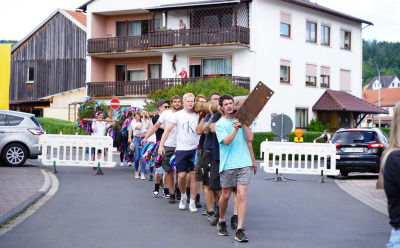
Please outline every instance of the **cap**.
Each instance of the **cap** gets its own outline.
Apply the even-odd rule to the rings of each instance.
[[[161,100],[158,101],[157,106],[159,108],[164,104],[169,102],[166,100],[161,99]]]

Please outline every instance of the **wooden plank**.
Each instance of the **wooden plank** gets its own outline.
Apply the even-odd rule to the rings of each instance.
[[[238,119],[241,123],[245,125],[249,127],[259,114],[270,99],[274,93],[272,90],[263,83],[259,82],[244,102],[242,106],[239,108],[234,117]]]

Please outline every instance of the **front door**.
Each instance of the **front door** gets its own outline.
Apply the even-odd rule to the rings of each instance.
[[[115,94],[112,95],[121,96],[125,95],[124,94],[124,86],[126,79],[126,65],[116,65],[116,77]]]

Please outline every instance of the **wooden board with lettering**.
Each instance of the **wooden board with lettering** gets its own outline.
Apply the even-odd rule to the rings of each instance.
[[[259,82],[244,102],[242,106],[239,108],[234,117],[238,119],[241,123],[245,125],[249,127],[259,114],[270,99],[274,93],[272,90],[263,83]]]

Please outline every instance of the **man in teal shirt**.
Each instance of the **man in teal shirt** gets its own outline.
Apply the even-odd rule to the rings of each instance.
[[[222,118],[217,123],[215,128],[220,150],[220,179],[222,190],[222,194],[219,201],[219,208],[220,214],[219,221],[217,226],[219,235],[224,236],[228,235],[225,218],[226,208],[233,188],[237,187],[238,209],[238,227],[236,231],[235,239],[240,242],[247,242],[248,240],[243,230],[245,216],[247,211],[247,190],[250,180],[251,169],[256,173],[257,168],[251,144],[253,137],[251,130],[246,126],[242,125],[234,116],[234,101],[232,96],[228,95],[223,95],[219,100],[219,104],[224,114]]]

